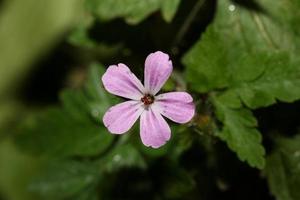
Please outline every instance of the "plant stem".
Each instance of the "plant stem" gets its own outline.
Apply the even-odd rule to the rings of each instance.
[[[192,24],[193,21],[203,4],[204,4],[205,0],[198,0],[197,2],[189,14],[180,28],[176,35],[172,46],[175,47],[181,42],[188,30]]]

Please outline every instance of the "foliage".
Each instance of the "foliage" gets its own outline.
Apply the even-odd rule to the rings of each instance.
[[[108,102],[112,102],[100,86],[100,81],[99,77],[103,72],[103,68],[95,64],[90,67],[90,75],[85,88],[83,91],[77,91],[67,90],[62,93],[61,97],[63,104],[63,108],[57,107],[50,108],[46,111],[39,114],[37,120],[30,119],[21,127],[23,134],[19,135],[16,140],[20,147],[37,155],[44,155],[54,157],[61,157],[77,155],[94,155],[105,151],[110,145],[113,139],[112,135],[108,134],[104,126],[99,124],[105,110],[110,106]]]
[[[264,152],[260,133],[255,128],[257,125],[256,120],[249,109],[257,108],[272,105],[278,100],[286,102],[291,102],[300,98],[300,64],[299,59],[294,57],[294,41],[289,40],[295,36],[293,32],[283,29],[278,22],[274,20],[263,7],[255,7],[251,9],[247,9],[241,6],[228,1],[220,1],[218,7],[218,13],[213,23],[207,29],[203,36],[185,56],[182,62],[187,66],[186,75],[187,80],[191,85],[192,89],[199,92],[207,92],[216,91],[213,101],[217,111],[217,117],[223,122],[224,126],[221,132],[217,134],[221,139],[226,141],[231,149],[236,152],[241,160],[246,160],[252,166],[263,168],[264,164]]]
[[[299,199],[300,197],[298,186],[300,183],[300,168],[299,170],[300,162],[300,138],[298,134],[295,138],[286,138],[280,137],[276,139],[276,150],[272,154],[267,157],[267,164],[265,170],[272,194],[279,200],[290,200]]]
[[[161,10],[163,18],[167,21],[171,21],[173,17],[180,2],[180,0],[167,0],[163,1],[159,0],[144,0],[146,1],[132,0],[88,0],[87,5],[90,10],[101,20],[110,20],[119,17],[123,17],[127,22],[131,24],[135,24],[141,21],[155,11]]]
[[[44,199],[60,199],[68,197],[72,197],[72,195],[80,193],[84,189],[89,187],[93,187],[93,183],[94,185],[97,180],[98,174],[97,166],[93,163],[87,162],[65,161],[58,162],[58,161],[48,165],[43,173],[39,174],[29,187],[29,189],[33,191],[37,191],[40,195],[44,197]]]
[[[6,103],[1,105],[0,122],[0,162],[4,164],[0,171],[0,199],[68,199],[82,200],[117,199],[272,199],[271,195],[280,200],[295,200],[300,198],[298,189],[300,182],[300,153],[299,114],[290,114],[299,110],[300,88],[300,25],[300,0],[220,0],[216,1],[202,0],[183,1],[177,0],[103,0],[53,1],[41,4],[33,0],[22,1],[17,0],[10,2],[4,1],[0,15],[0,40],[3,44],[0,53],[0,95],[6,97]],[[174,71],[163,90],[186,90],[192,94],[197,108],[195,116],[189,124],[177,125],[169,121],[173,137],[160,149],[146,148],[140,141],[138,124],[124,135],[111,135],[102,123],[102,117],[109,107],[119,102],[117,98],[105,91],[100,79],[109,64],[125,63],[142,80],[142,63],[144,55],[157,50],[167,51],[173,61]],[[53,83],[46,83],[52,88],[56,81],[62,81],[66,87],[60,91],[56,101],[43,102],[39,99],[24,97],[23,93],[46,93],[46,98],[54,98],[40,82],[35,80],[36,75],[41,79],[53,75]],[[29,89],[14,81],[28,73],[33,75],[33,83]],[[63,38],[62,42],[55,51],[52,58],[36,60]],[[26,71],[35,61],[42,72]],[[58,70],[61,78],[51,73]]]
[[[226,141],[229,147],[234,151],[236,151],[239,157],[243,161],[248,161],[251,166],[260,168],[264,168],[264,149],[261,144],[262,138],[260,134],[256,128],[257,122],[255,118],[251,112],[247,109],[239,107],[237,108],[231,108],[224,99],[218,97],[215,101],[217,116],[224,124],[224,126],[220,133],[216,133],[222,140]],[[242,103],[238,102],[238,106]]]

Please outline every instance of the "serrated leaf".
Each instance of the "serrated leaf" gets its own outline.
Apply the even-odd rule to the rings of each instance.
[[[278,100],[285,102],[292,102],[300,98],[300,63],[294,63],[290,60],[290,56],[286,53],[282,53],[278,54],[274,53],[263,60],[261,60],[260,66],[265,69],[263,73],[253,81],[245,82],[240,83],[231,87],[231,90],[233,90],[240,96],[242,100],[248,107],[253,108],[263,107],[268,106],[274,104]]]
[[[244,105],[251,109],[272,105],[278,100],[286,102],[291,102],[300,99],[300,62],[297,56],[297,40],[294,32],[285,26],[281,26],[282,21],[273,17],[268,7],[272,8],[282,4],[273,4],[267,0],[249,5],[243,1],[238,1],[241,5],[228,0],[218,1],[217,14],[215,20],[207,29],[201,38],[183,58],[183,62],[186,66],[186,78],[192,89],[198,92],[209,92],[213,90],[219,90],[218,95],[218,100],[214,102],[217,110],[219,120],[222,121],[224,126],[219,136],[226,141],[229,147],[236,152],[241,160],[247,160],[250,165],[262,168],[264,163],[264,152],[261,142],[261,135],[257,130],[255,124],[247,126],[248,120],[256,121],[250,110],[242,107]]]
[[[220,36],[211,26],[202,37],[194,46],[184,57],[182,61],[187,68],[185,76],[188,83],[190,83],[191,89],[200,92],[207,92],[213,89],[218,88],[223,88],[228,85],[227,80],[227,70],[226,68],[227,64],[231,59],[227,57],[227,52],[226,47],[220,41]],[[216,53],[216,49],[218,50]]]
[[[19,147],[31,153],[42,156],[59,157],[65,157],[74,155],[78,155],[82,156],[87,155],[94,155],[102,152],[106,150],[113,140],[113,136],[107,132],[106,128],[101,123],[103,111],[112,102],[107,97],[103,90],[104,90],[100,84],[100,79],[103,72],[100,65],[92,65],[89,76],[89,80],[86,86],[85,90],[65,90],[61,95],[61,101],[63,102],[63,106],[50,108],[33,117],[28,119],[20,128],[22,134],[16,136],[16,141]]]
[[[232,71],[228,71],[229,77],[227,90],[225,90],[225,93],[230,93],[233,98],[239,97],[248,108],[256,108],[268,106],[274,104],[278,100],[285,102],[292,102],[300,98],[300,63],[291,60],[290,56],[286,53],[274,53],[268,54],[261,53],[255,57],[242,59],[243,61],[236,62],[238,67],[232,66]],[[259,65],[259,68],[254,67]]]
[[[232,89],[242,96],[242,99],[249,107],[254,108],[271,105],[276,102],[276,99],[289,102],[300,98],[299,83],[300,76],[299,61],[293,56],[295,48],[294,41],[290,38],[294,38],[292,33],[281,28],[272,18],[262,11],[255,11],[241,7],[225,0],[226,1],[219,1],[218,12],[216,19],[202,37],[188,53],[183,57],[183,62],[187,67],[186,74],[187,80],[190,84],[192,89],[199,92],[207,92],[215,89],[228,88]],[[271,87],[271,82],[277,83]],[[267,30],[273,31],[267,34]]]
[[[64,199],[72,196],[82,191],[87,187],[93,187],[97,180],[99,175],[99,167],[94,163],[89,162],[67,161],[56,161],[49,164],[42,173],[33,180],[29,187],[31,191],[39,194],[45,199]]]
[[[300,136],[298,135],[293,138],[277,138],[276,140],[277,146],[276,144],[276,149],[272,154],[267,157],[266,167],[264,171],[267,176],[268,183],[272,194],[279,200],[296,200],[300,198],[300,194],[299,190],[300,180]]]
[[[217,96],[214,100],[214,104],[216,108],[217,117],[223,122],[223,127],[221,131],[216,135],[227,143],[230,149],[237,153],[240,160],[248,162],[250,166],[255,167],[262,169],[265,164],[265,159],[264,157],[265,153],[264,148],[262,144],[262,138],[260,133],[256,128],[257,122],[251,111],[245,108],[231,108],[225,103],[227,102],[221,101]]]
[[[138,0],[88,0],[89,9],[100,19],[105,21],[121,17],[125,18],[126,22],[130,24],[136,24],[142,21],[152,13],[161,9],[162,9],[163,15],[166,21],[170,21],[174,15],[177,9],[180,0],[168,0],[164,1],[158,0],[142,0],[144,1]]]

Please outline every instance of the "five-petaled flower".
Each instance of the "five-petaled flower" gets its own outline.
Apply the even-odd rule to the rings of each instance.
[[[170,127],[162,116],[166,117],[175,122],[180,123],[185,123],[189,121],[193,118],[195,111],[195,106],[193,102],[193,98],[187,92],[170,92],[158,95],[157,94],[169,77],[173,69],[172,63],[169,59],[169,56],[162,52],[158,51],[150,54],[147,58],[146,57],[144,75],[144,87],[138,78],[133,74],[127,66],[123,64],[113,65],[109,66],[107,70],[102,77],[102,81],[104,86],[107,91],[115,95],[123,97],[129,100],[111,107],[105,114],[103,118],[104,124],[112,134],[122,134],[128,131],[140,116],[140,136],[144,145],[157,148],[165,144],[170,139],[171,133]]]

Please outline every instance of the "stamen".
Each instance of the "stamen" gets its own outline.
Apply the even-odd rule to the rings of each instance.
[[[150,95],[151,94],[146,94],[145,96],[141,98],[141,100],[144,104],[145,105],[149,105],[153,103],[154,101],[154,96]]]

